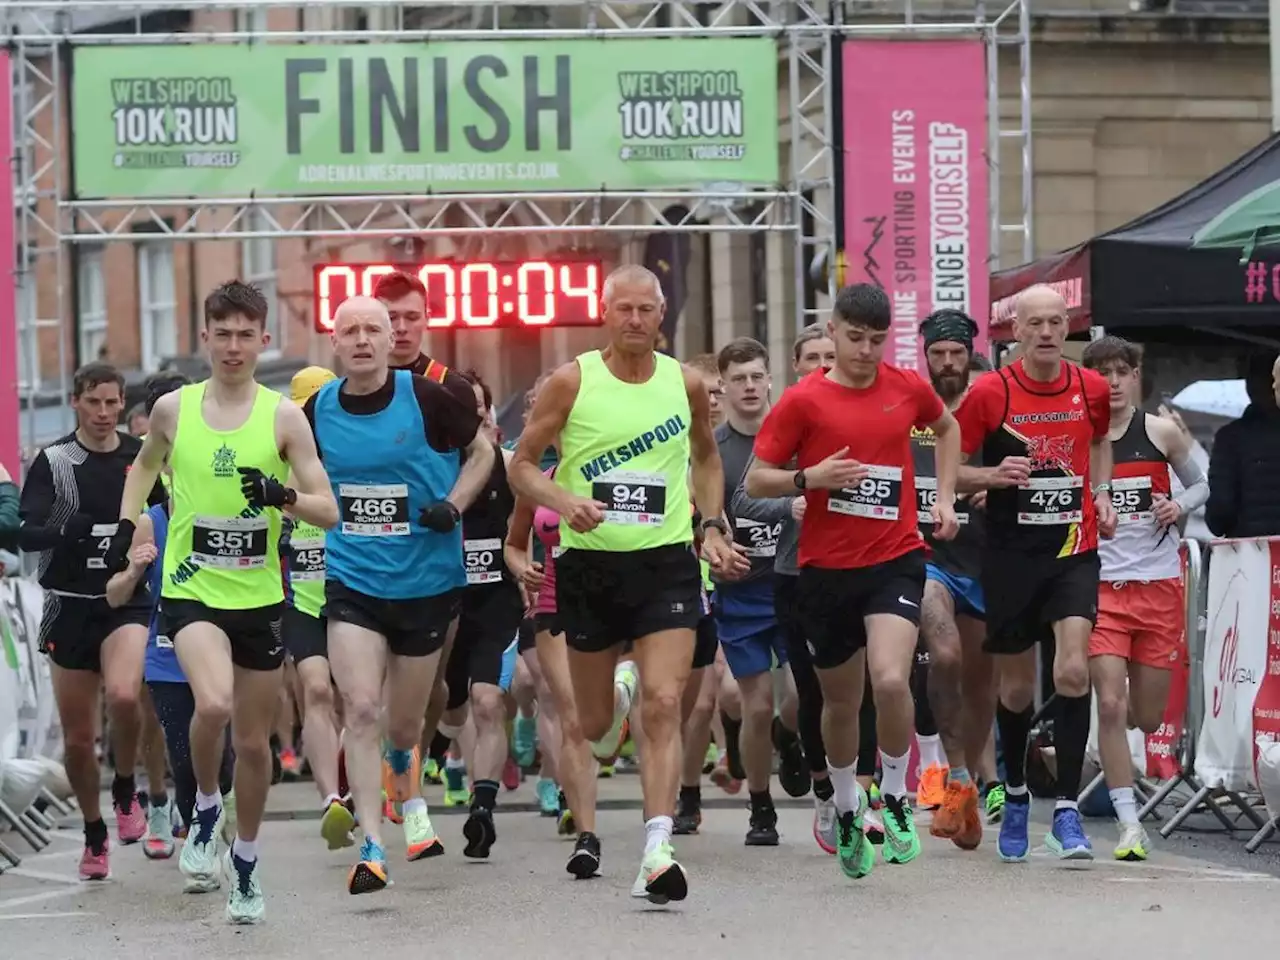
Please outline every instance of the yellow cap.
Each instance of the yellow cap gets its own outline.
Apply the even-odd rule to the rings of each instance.
[[[303,404],[308,400],[325,384],[337,378],[335,373],[325,368],[318,366],[309,366],[297,372],[291,380],[291,399],[298,404]]]

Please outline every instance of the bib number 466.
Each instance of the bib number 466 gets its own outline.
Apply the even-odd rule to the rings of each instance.
[[[367,519],[380,518],[390,518],[394,516],[396,511],[396,501],[391,498],[382,499],[372,498],[358,498],[350,501],[349,511],[356,517]]]

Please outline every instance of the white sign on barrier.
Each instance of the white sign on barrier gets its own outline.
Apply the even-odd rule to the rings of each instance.
[[[1197,746],[1195,772],[1205,786],[1238,791],[1257,790],[1257,744],[1280,739],[1280,541],[1256,540],[1216,542],[1210,548],[1206,640],[1203,662],[1203,718]]]

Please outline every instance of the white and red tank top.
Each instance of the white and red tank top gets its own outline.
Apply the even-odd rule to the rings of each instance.
[[[1125,433],[1112,443],[1113,462],[1112,501],[1118,517],[1116,533],[1112,539],[1099,541],[1101,579],[1107,582],[1164,580],[1181,577],[1180,539],[1177,527],[1161,528],[1151,512],[1156,498],[1172,496],[1168,460],[1149,437],[1148,414],[1136,410]]]

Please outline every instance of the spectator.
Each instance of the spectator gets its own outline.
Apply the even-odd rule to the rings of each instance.
[[[1210,496],[1205,509],[1205,519],[1210,530],[1219,537],[1238,538],[1280,535],[1280,486],[1276,479],[1280,474],[1280,406],[1277,401],[1273,379],[1273,359],[1265,354],[1248,358],[1245,373],[1246,387],[1250,403],[1239,419],[1222,427],[1216,434],[1211,455],[1209,472]]]
[[[130,409],[125,418],[125,422],[128,433],[132,436],[140,438],[145,436],[149,429],[149,420],[144,403],[139,403]]]

